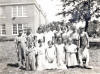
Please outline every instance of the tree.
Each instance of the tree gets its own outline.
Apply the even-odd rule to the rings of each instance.
[[[89,22],[92,16],[100,10],[100,9],[97,5],[95,9],[94,8],[94,4],[95,4],[100,0],[62,0],[60,1],[64,3],[62,5],[63,7],[62,12],[61,12],[56,15],[63,15],[63,17],[64,19],[67,15],[71,14],[72,16],[72,18],[68,20],[72,23],[76,23],[74,22],[83,20],[86,22],[85,31],[87,31],[88,25]],[[72,6],[73,8],[72,9],[67,11],[65,10],[67,7],[68,6]],[[99,17],[100,17],[99,15],[95,15]]]

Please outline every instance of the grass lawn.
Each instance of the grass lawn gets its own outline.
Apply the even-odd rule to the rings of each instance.
[[[17,63],[16,49],[15,48],[14,42],[0,42],[0,74],[100,74],[100,49],[96,47],[94,47],[90,48],[90,65],[94,67],[95,68],[91,70],[78,68],[63,70],[64,71],[60,70],[48,70],[40,72],[36,71],[37,72],[29,71],[21,70],[14,66],[8,66],[8,64],[13,64]]]

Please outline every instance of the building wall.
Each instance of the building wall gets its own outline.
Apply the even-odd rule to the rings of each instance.
[[[3,36],[1,33],[2,28],[2,24],[5,24],[6,26],[6,35],[5,36],[13,36],[13,24],[23,24],[23,26],[28,25],[26,26],[32,28],[32,32],[35,33],[37,29],[40,24],[46,24],[46,18],[42,12],[39,5],[37,4],[35,0],[0,0],[0,9],[1,7],[0,12],[1,12],[0,15],[0,36]],[[14,7],[16,6],[23,6],[24,7],[24,11],[26,15],[27,16],[19,17],[14,17],[12,16],[13,8]]]

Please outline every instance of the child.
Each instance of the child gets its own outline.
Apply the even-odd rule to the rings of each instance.
[[[37,55],[38,53],[37,60],[38,63],[37,70],[41,71],[45,69],[45,46],[43,46],[43,44],[41,40],[38,41],[39,45],[37,48]]]
[[[31,32],[31,29],[28,29],[26,35],[26,41],[27,39],[26,43],[27,47],[26,54],[26,70],[36,70],[36,65],[35,67],[36,60],[35,56],[36,52],[36,50],[33,44],[34,42],[33,43],[33,38],[34,38]]]
[[[89,49],[88,49],[85,47],[81,52],[79,55],[80,55],[79,58],[81,66],[85,66],[83,67],[90,69],[93,67],[88,66],[89,62]]]
[[[59,42],[55,45],[57,50],[57,61],[58,69],[67,69],[65,63],[64,65],[65,61],[65,55],[64,44],[62,42],[62,38],[59,38],[58,41]]]
[[[69,40],[68,41],[68,46],[67,44],[65,45],[66,53],[66,58],[67,64],[66,62],[67,67],[73,67],[78,65],[76,57],[77,47],[75,44],[74,45],[71,39]]]
[[[35,47],[30,48],[27,52],[28,58],[28,63],[27,61],[28,67],[29,68],[28,71],[29,69],[35,71],[36,69],[36,60],[35,56],[37,52]]]
[[[80,66],[84,67],[83,66],[86,68],[92,69],[91,68],[93,67],[88,66],[89,60],[89,48],[88,50],[89,45],[88,36],[87,32],[84,31],[84,28],[80,28],[80,48],[78,52],[79,56],[79,60]],[[83,64],[83,59],[85,59],[85,64]]]
[[[53,46],[51,41],[48,41],[48,46],[46,50],[46,57],[47,65],[46,69],[56,69],[57,68],[56,59],[56,50],[54,46],[54,44]]]

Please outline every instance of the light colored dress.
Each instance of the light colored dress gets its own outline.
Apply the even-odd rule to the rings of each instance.
[[[54,46],[50,47],[49,46],[46,50],[46,69],[56,69],[57,68],[56,57],[56,50]]]
[[[69,45],[65,46],[65,47],[67,53],[66,54],[66,58],[67,64],[66,62],[67,66],[74,66],[78,65],[76,55],[77,50],[77,46],[74,44]]]
[[[37,61],[38,64],[37,69],[39,71],[41,71],[45,69],[45,46],[40,46],[42,47],[37,47],[37,54],[38,52]]]
[[[65,63],[65,53],[64,48],[64,44],[56,44],[57,52],[57,61],[58,69],[67,69]]]

